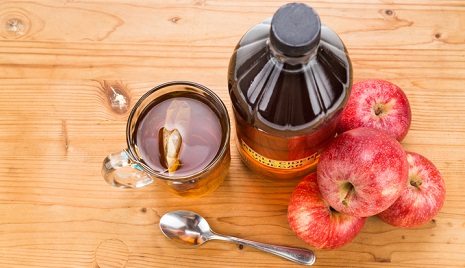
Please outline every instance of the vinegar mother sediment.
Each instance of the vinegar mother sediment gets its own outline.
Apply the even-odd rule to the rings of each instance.
[[[283,6],[270,18],[253,27],[240,40],[230,60],[228,76],[228,85],[234,113],[236,128],[236,145],[244,162],[255,172],[271,179],[298,179],[315,171],[319,156],[322,151],[336,135],[335,128],[340,118],[341,113],[349,97],[352,83],[352,67],[346,48],[335,32],[321,24],[319,17],[313,9],[305,4],[293,3]]]

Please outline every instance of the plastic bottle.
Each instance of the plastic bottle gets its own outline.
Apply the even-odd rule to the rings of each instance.
[[[270,179],[298,179],[315,171],[320,153],[336,135],[335,128],[340,118],[341,112],[349,97],[352,84],[352,70],[351,63],[344,44],[335,32],[321,24],[318,14],[310,6],[299,3],[291,3],[283,6],[269,19],[265,20],[248,31],[238,43],[230,61],[228,76],[228,86],[233,108],[236,127],[236,145],[244,162],[254,171]]]

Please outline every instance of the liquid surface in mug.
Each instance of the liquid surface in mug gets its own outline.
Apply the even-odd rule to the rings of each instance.
[[[172,174],[176,176],[187,176],[200,171],[208,165],[215,157],[220,147],[222,138],[222,131],[219,119],[215,113],[203,102],[192,98],[182,97],[168,99],[154,105],[147,107],[147,112],[143,113],[136,127],[136,142],[142,160],[153,169],[160,172],[165,171],[168,175],[167,169],[162,163],[160,149],[159,138],[160,131],[163,127],[171,128],[176,128],[176,125],[166,124],[167,112],[170,106],[174,101],[187,103],[190,109],[190,113],[188,122],[183,121],[182,142],[178,156],[180,163],[179,167]]]

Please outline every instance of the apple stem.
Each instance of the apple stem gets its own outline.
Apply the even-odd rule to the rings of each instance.
[[[381,114],[383,109],[383,104],[377,104],[375,108],[375,115],[377,115],[377,116]]]
[[[411,186],[419,188],[422,184],[422,180],[411,180],[410,183]]]
[[[342,204],[345,206],[347,206],[349,202],[350,197],[351,198],[354,188],[354,186],[350,183],[349,182],[348,189],[347,193],[345,197],[342,201]]]

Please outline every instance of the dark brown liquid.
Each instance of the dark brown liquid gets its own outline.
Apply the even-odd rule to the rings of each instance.
[[[191,118],[186,135],[182,137],[183,141],[179,154],[181,165],[174,173],[177,176],[184,176],[193,174],[200,171],[208,165],[214,158],[217,154],[221,144],[222,138],[222,130],[220,122],[216,114],[204,103],[196,99],[181,97],[175,97],[179,101],[186,101],[190,108],[191,112]],[[163,171],[167,169],[162,165],[160,160],[159,139],[159,132],[165,123],[167,110],[173,99],[168,99],[146,108],[146,112],[142,114],[136,127],[136,141],[142,161],[153,169],[159,171]]]
[[[288,62],[276,58],[269,46],[269,21],[265,21],[250,30],[239,43],[231,59],[228,76],[229,80],[229,89],[236,122],[237,145],[242,158],[254,171],[271,178],[297,178],[314,170],[320,153],[335,136],[335,128],[343,108],[348,98],[352,81],[350,60],[346,55],[344,46],[336,34],[326,27],[321,28],[321,42],[310,60],[298,62]],[[284,169],[275,167],[273,160],[282,161]]]

